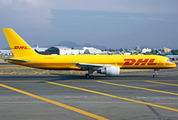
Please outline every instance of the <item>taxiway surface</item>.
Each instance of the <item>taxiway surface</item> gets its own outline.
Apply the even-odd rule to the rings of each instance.
[[[41,119],[46,120],[52,119],[50,120],[90,120],[97,119],[106,120],[108,119],[115,120],[178,120],[178,67],[173,69],[165,70],[160,71],[157,78],[152,78],[152,72],[126,73],[122,74],[118,77],[107,77],[100,75],[96,75],[94,79],[86,79],[82,76],[57,75],[43,76],[0,76],[0,112],[1,120],[37,120]]]

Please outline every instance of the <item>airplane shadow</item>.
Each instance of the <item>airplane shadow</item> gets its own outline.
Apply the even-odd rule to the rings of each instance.
[[[60,81],[68,81],[74,80],[81,81],[79,80],[84,81],[88,81],[105,80],[143,80],[154,79],[152,80],[156,79],[151,76],[153,75],[121,75],[117,77],[110,77],[103,75],[96,75],[95,74],[94,79],[86,79],[84,75],[65,75],[57,74],[55,75],[17,75],[11,76],[13,75],[8,76],[4,75],[0,76],[0,80],[8,80],[6,81],[11,80],[32,80],[30,81],[43,80],[40,82],[47,81],[55,82]]]
[[[100,76],[101,75],[94,76],[94,79],[86,79],[85,76],[77,75],[57,75],[59,76],[55,76],[57,77],[50,80],[47,80],[51,82],[64,81],[74,80],[81,81],[79,80],[84,81],[89,81],[104,80],[140,80],[149,79],[153,77],[149,75],[124,75],[116,77]]]

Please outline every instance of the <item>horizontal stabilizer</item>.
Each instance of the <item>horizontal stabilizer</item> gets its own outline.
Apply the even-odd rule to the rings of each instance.
[[[4,59],[4,61],[8,60],[16,62],[24,62],[22,63],[30,62],[26,60],[14,59]]]

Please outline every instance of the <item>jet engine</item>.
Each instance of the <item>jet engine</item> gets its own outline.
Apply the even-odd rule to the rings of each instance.
[[[97,69],[97,73],[106,74],[108,76],[119,76],[120,72],[120,67],[118,67],[110,65],[111,66],[106,66],[105,68],[98,70]]]

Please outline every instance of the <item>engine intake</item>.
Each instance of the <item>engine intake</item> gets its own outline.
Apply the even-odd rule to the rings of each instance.
[[[119,76],[120,72],[120,67],[118,67],[110,65],[111,66],[106,66],[106,67],[97,71],[97,73],[106,74],[108,76]]]

